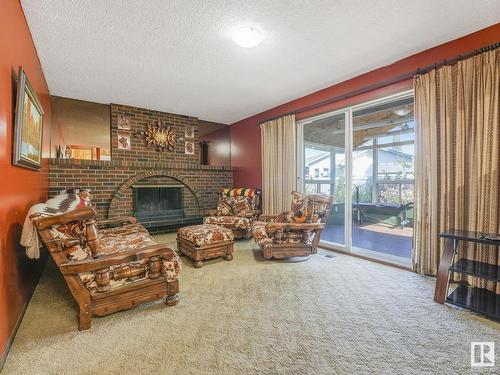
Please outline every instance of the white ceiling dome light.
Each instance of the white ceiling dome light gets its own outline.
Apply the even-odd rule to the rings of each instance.
[[[406,105],[405,106],[395,109],[394,112],[397,115],[401,117],[405,116],[411,112],[412,112],[412,108],[410,106]]]
[[[237,44],[242,47],[246,48],[250,48],[258,45],[262,42],[263,38],[262,34],[259,30],[252,26],[245,26],[239,28],[235,30],[232,36],[232,40]]]

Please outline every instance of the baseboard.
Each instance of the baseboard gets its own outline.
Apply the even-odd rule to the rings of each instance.
[[[342,249],[340,249],[334,246],[330,246],[327,244],[319,244],[319,248],[324,250],[331,251],[346,255],[351,256],[362,259],[377,263],[396,268],[408,271],[412,271],[411,266],[406,266],[388,261],[383,260],[370,257],[357,253],[350,252]]]
[[[47,263],[48,257],[49,256],[45,256],[45,259],[39,275],[22,308],[21,313],[18,318],[10,336],[9,337],[6,344],[5,349],[0,359],[0,374],[2,371],[4,366],[17,333],[23,319],[32,297],[42,275]]]

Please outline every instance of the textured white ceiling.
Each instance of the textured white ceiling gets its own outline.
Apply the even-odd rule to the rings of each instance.
[[[123,0],[21,0],[51,94],[103,103],[118,103],[189,115],[217,122],[230,123],[400,59],[412,54],[499,22],[500,1],[496,0],[310,0],[306,1],[292,0]],[[261,45],[248,49],[241,48],[231,41],[232,30],[243,25],[253,25],[261,29],[265,37]]]

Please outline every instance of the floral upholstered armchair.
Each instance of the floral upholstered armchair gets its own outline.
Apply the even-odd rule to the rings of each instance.
[[[321,194],[306,194],[294,191],[292,195],[291,211],[286,211],[277,215],[261,215],[258,221],[254,221],[252,225],[255,242],[261,247],[265,259],[293,257],[296,256],[308,256],[316,253],[322,231],[324,229],[326,220],[328,216],[333,197]]]
[[[260,201],[260,190],[256,189],[237,188],[233,189],[222,189],[219,193],[219,202],[216,210],[210,210],[207,217],[204,218],[203,223],[219,225],[232,230],[235,238],[243,238],[248,239],[252,237],[252,222],[257,218],[260,213],[259,209]]]
[[[89,205],[90,199],[84,204],[73,204],[80,200],[76,194],[63,194],[51,199],[46,203],[33,206],[25,222],[26,233],[30,232],[32,226],[36,227],[34,239],[37,231],[58,267],[79,307],[79,330],[90,329],[92,316],[103,316],[122,310],[132,308],[140,304],[163,298],[168,306],[177,304],[179,287],[178,280],[181,264],[179,257],[170,247],[164,244],[158,244],[143,226],[136,223],[136,218],[128,217],[97,221],[95,209]],[[26,246],[32,241],[26,241],[22,244]]]

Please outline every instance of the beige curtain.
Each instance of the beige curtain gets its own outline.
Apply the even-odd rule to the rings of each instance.
[[[500,73],[500,53],[498,49],[459,62],[453,66],[447,66],[416,77],[414,84],[415,93],[416,141],[416,159],[415,233],[413,267],[416,272],[432,275],[437,273],[443,242],[438,236],[439,232],[451,229],[459,229],[492,233],[500,233],[500,131],[499,127]],[[487,252],[483,246],[466,244],[460,249],[462,257],[492,264],[500,264],[497,251]],[[494,284],[485,284],[482,280],[468,279],[474,285],[494,289]]]
[[[267,214],[276,214],[290,209],[291,199],[291,192],[296,189],[297,173],[296,155],[297,141],[297,133],[295,119],[295,115],[289,115],[275,120],[268,121],[260,125],[261,129],[262,171],[262,180],[263,212]]]

